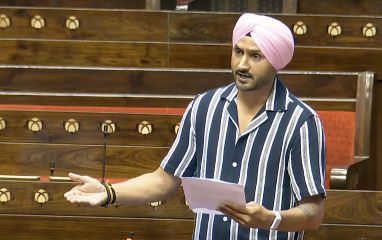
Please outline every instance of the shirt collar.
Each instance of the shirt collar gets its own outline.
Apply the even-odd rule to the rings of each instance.
[[[265,106],[267,111],[283,111],[287,110],[289,92],[287,88],[286,88],[278,77],[276,76],[274,80],[274,84],[273,85],[272,90],[266,102]],[[222,93],[220,98],[225,99],[230,102],[236,98],[237,96],[238,90],[236,87],[235,83],[231,83],[233,84],[228,85],[224,91]]]

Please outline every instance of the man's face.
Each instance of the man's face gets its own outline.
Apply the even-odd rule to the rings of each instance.
[[[241,91],[248,91],[259,90],[266,86],[269,86],[269,84],[273,84],[274,76],[277,73],[273,67],[261,52],[251,37],[247,36],[243,36],[237,43],[232,50],[231,65],[232,72],[236,83],[237,88]]]

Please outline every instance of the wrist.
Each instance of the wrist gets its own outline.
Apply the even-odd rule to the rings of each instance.
[[[272,211],[273,215],[273,218],[269,228],[271,230],[277,230],[280,224],[282,219],[281,214],[279,211]]]
[[[106,198],[104,202],[101,206],[107,208],[110,204],[114,204],[116,201],[116,194],[114,189],[112,185],[108,182],[102,182],[100,183],[104,186],[104,190],[106,194],[105,198]]]

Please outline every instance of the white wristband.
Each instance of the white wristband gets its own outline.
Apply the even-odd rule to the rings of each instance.
[[[279,211],[272,211],[275,215],[275,217],[270,227],[270,230],[276,230],[278,227],[280,223],[282,218],[281,219],[281,215]]]

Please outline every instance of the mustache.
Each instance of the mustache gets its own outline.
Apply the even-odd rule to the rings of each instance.
[[[252,77],[254,76],[247,71],[235,70],[234,73],[236,75],[243,75],[250,78],[254,78]]]

